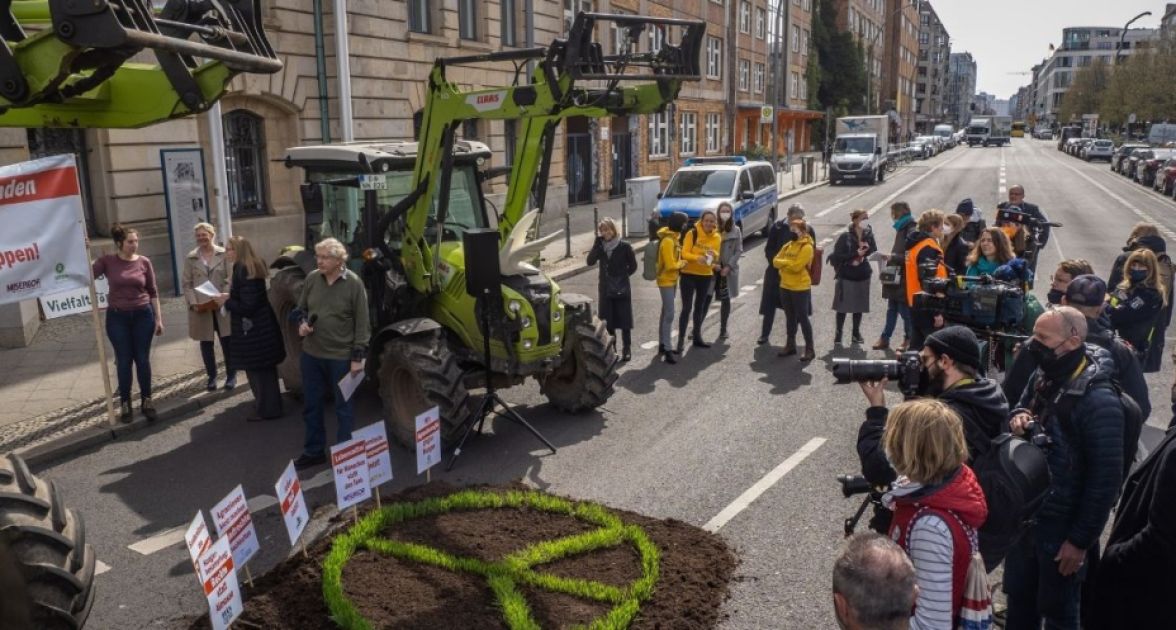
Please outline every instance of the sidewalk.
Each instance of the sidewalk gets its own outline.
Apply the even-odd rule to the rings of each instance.
[[[25,348],[0,350],[0,363],[8,368],[0,371],[0,398],[6,402],[0,409],[0,452],[16,450],[30,457],[49,457],[55,445],[71,442],[80,447],[110,437],[105,415],[104,392],[92,319],[87,315],[48,320],[42,325],[32,344]],[[152,352],[153,390],[162,417],[173,417],[196,410],[230,393],[222,391],[206,393],[203,366],[197,342],[187,337],[186,305],[181,297],[162,297],[165,333],[154,341]],[[573,206],[567,216],[544,217],[542,233],[550,234],[570,223],[574,231],[570,238],[558,237],[541,252],[541,267],[556,281],[587,271],[585,259],[595,237],[594,207],[599,217],[621,217],[622,198],[591,205]],[[779,174],[781,200],[825,184],[823,180],[801,187],[799,169]],[[103,330],[112,387],[116,386],[111,348]],[[117,434],[134,430],[141,424],[136,403],[136,423],[118,426]],[[648,241],[642,235],[629,238],[639,253]],[[243,373],[238,388],[246,387]],[[223,368],[218,379],[223,384]]]

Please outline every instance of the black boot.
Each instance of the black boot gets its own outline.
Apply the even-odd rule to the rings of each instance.
[[[780,356],[791,356],[797,354],[797,349],[794,337],[788,338],[784,347],[778,354]]]
[[[835,333],[835,335],[833,343],[836,345],[842,345],[842,329],[838,328]]]
[[[625,347],[622,354],[621,361],[624,362],[628,362],[632,359],[631,351],[631,347]]]
[[[675,364],[678,362],[674,352],[667,351],[663,353],[663,360],[667,363],[671,364]]]

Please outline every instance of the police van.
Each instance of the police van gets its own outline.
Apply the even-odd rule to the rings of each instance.
[[[723,202],[731,205],[735,222],[740,226],[744,235],[760,230],[765,235],[777,216],[778,189],[774,170],[770,163],[763,161],[753,161],[741,156],[687,158],[685,165],[674,174],[664,192],[658,195],[657,211],[663,222],[672,212],[682,211],[694,222],[706,210],[716,211]]]

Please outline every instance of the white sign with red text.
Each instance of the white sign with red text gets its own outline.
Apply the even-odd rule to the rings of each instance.
[[[192,562],[198,578],[203,581],[204,577],[200,571],[200,557],[213,545],[202,512],[198,511],[186,531],[185,540]]]
[[[85,242],[85,230],[75,158],[74,154],[64,154],[0,167],[0,256],[0,305],[60,292],[88,288],[90,279],[89,257]]]
[[[331,448],[331,460],[333,469],[338,509],[341,511],[371,498],[371,488],[369,484],[369,475],[365,439],[354,439],[340,443]]]
[[[232,550],[234,564],[238,567],[242,567],[261,549],[256,531],[252,522],[249,508],[241,485],[238,486],[213,507],[212,513],[215,526],[220,537],[228,539]]]
[[[386,433],[385,424],[382,420],[354,431],[352,435],[354,439],[364,439],[366,446],[366,454],[369,467],[369,487],[376,488],[393,479],[389,444]]]
[[[441,461],[440,415],[439,408],[435,406],[416,417],[416,446],[418,475],[424,472]]]
[[[200,559],[200,569],[204,591],[209,606],[211,627],[215,630],[225,630],[243,612],[243,603],[233,560],[233,554],[227,537],[221,537]]]
[[[285,525],[292,545],[296,544],[298,539],[309,521],[308,512],[305,500],[293,461],[290,461],[275,487]]]

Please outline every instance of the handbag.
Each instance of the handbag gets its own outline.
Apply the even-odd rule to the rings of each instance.
[[[889,265],[882,268],[879,275],[882,286],[902,286],[902,267],[895,265]]]
[[[822,268],[823,248],[813,245],[813,257],[809,266],[810,285],[816,286],[820,284],[822,272]]]
[[[209,300],[211,301],[196,304],[194,307],[195,312],[200,313],[209,313],[216,312],[220,307],[215,301]]]

